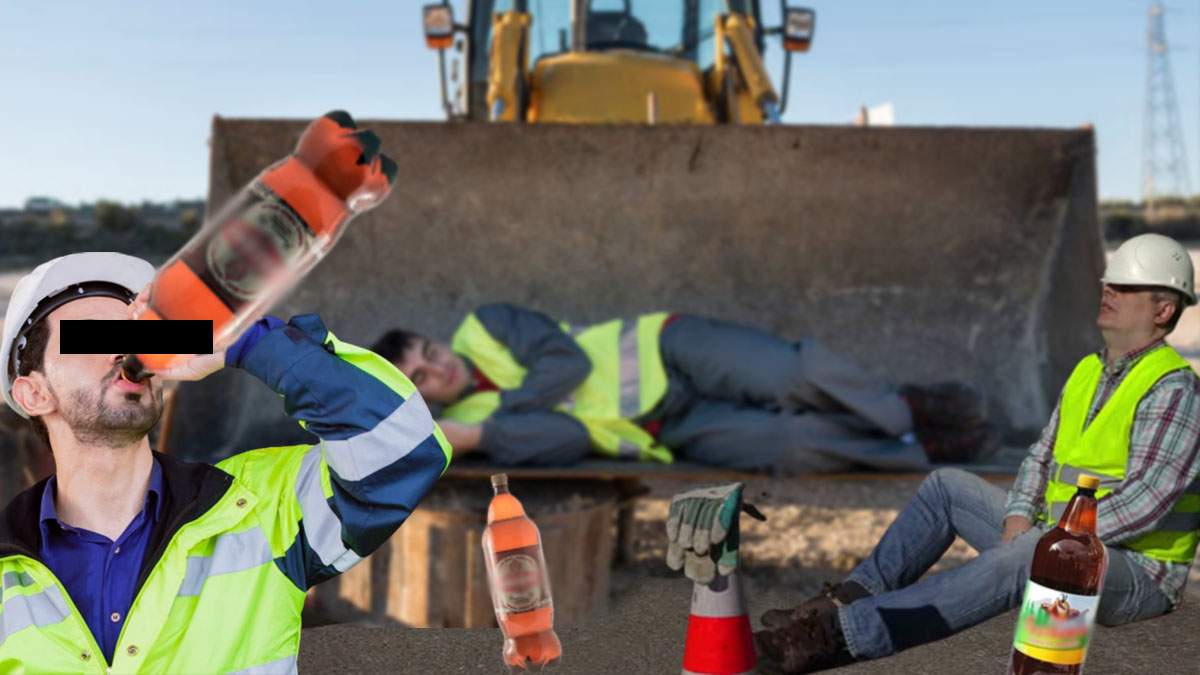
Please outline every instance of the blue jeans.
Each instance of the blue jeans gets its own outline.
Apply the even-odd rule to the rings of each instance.
[[[861,660],[882,657],[914,646],[943,638],[1017,607],[1022,599],[1037,541],[1046,531],[1035,527],[1003,545],[1001,539],[1006,491],[972,474],[957,469],[942,469],[932,472],[871,553],[848,577],[873,594],[841,608],[838,615],[850,652]],[[1169,600],[1123,549],[1108,547],[1109,565],[1096,620],[1103,625],[1117,625],[1156,616],[1171,610]],[[958,534],[980,554],[957,568],[921,578],[952,544]]]

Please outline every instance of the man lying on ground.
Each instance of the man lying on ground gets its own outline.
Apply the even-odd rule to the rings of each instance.
[[[1174,329],[1185,306],[1195,304],[1193,268],[1187,251],[1175,241],[1159,235],[1142,235],[1125,242],[1114,254],[1102,279],[1103,291],[1097,322],[1105,342],[1103,351],[1083,358],[1068,380],[1047,426],[1021,466],[1010,492],[960,470],[936,470],[925,481],[870,554],[846,579],[791,610],[773,610],[762,617],[767,630],[754,635],[759,652],[778,662],[787,673],[804,672],[887,655],[951,635],[1011,609],[1021,603],[1037,541],[1062,513],[1081,474],[1100,478],[1097,532],[1108,548],[1108,570],[1095,620],[1109,626],[1160,616],[1180,603],[1200,537],[1200,378],[1163,338]],[[958,535],[980,554],[960,567],[923,578]]]
[[[406,373],[427,400],[445,405],[439,422],[457,453],[482,452],[497,464],[571,464],[594,452],[611,457],[668,462],[675,456],[707,465],[740,469],[776,468],[788,471],[840,471],[863,467],[895,469],[927,468],[931,462],[969,462],[988,449],[996,437],[984,418],[981,398],[965,386],[953,384],[896,388],[811,339],[793,343],[749,327],[692,315],[659,313],[583,327],[563,326],[541,313],[507,304],[490,304],[466,316],[447,345],[401,329],[389,332],[371,348]]]

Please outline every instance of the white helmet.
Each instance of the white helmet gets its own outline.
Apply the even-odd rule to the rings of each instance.
[[[156,269],[147,261],[123,254],[110,252],[89,252],[63,256],[43,263],[17,283],[7,308],[0,347],[0,386],[5,402],[22,417],[29,417],[11,395],[12,373],[16,373],[27,330],[57,308],[73,300],[94,296],[116,297],[130,303],[136,293],[153,279]]]
[[[1108,284],[1162,287],[1177,291],[1183,295],[1187,305],[1195,305],[1197,300],[1194,290],[1194,269],[1189,253],[1183,246],[1171,238],[1157,234],[1143,234],[1127,240],[1111,256],[1101,281]]]

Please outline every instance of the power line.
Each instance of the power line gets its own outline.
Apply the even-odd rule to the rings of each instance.
[[[1148,222],[1159,218],[1162,199],[1167,196],[1183,198],[1191,194],[1182,128],[1171,70],[1165,25],[1165,9],[1160,2],[1152,2],[1149,9],[1149,25],[1147,35],[1147,72],[1143,138],[1143,198]]]

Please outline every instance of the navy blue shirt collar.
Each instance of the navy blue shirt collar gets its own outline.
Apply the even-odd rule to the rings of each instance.
[[[152,457],[152,469],[148,488],[142,511],[152,513],[153,523],[161,519],[163,484],[162,470],[157,459]],[[56,489],[56,476],[51,476],[44,489],[41,501],[39,520],[41,530],[42,540],[46,541],[47,536],[46,527],[48,523],[54,523],[66,529],[73,529],[58,519],[55,503]]]

